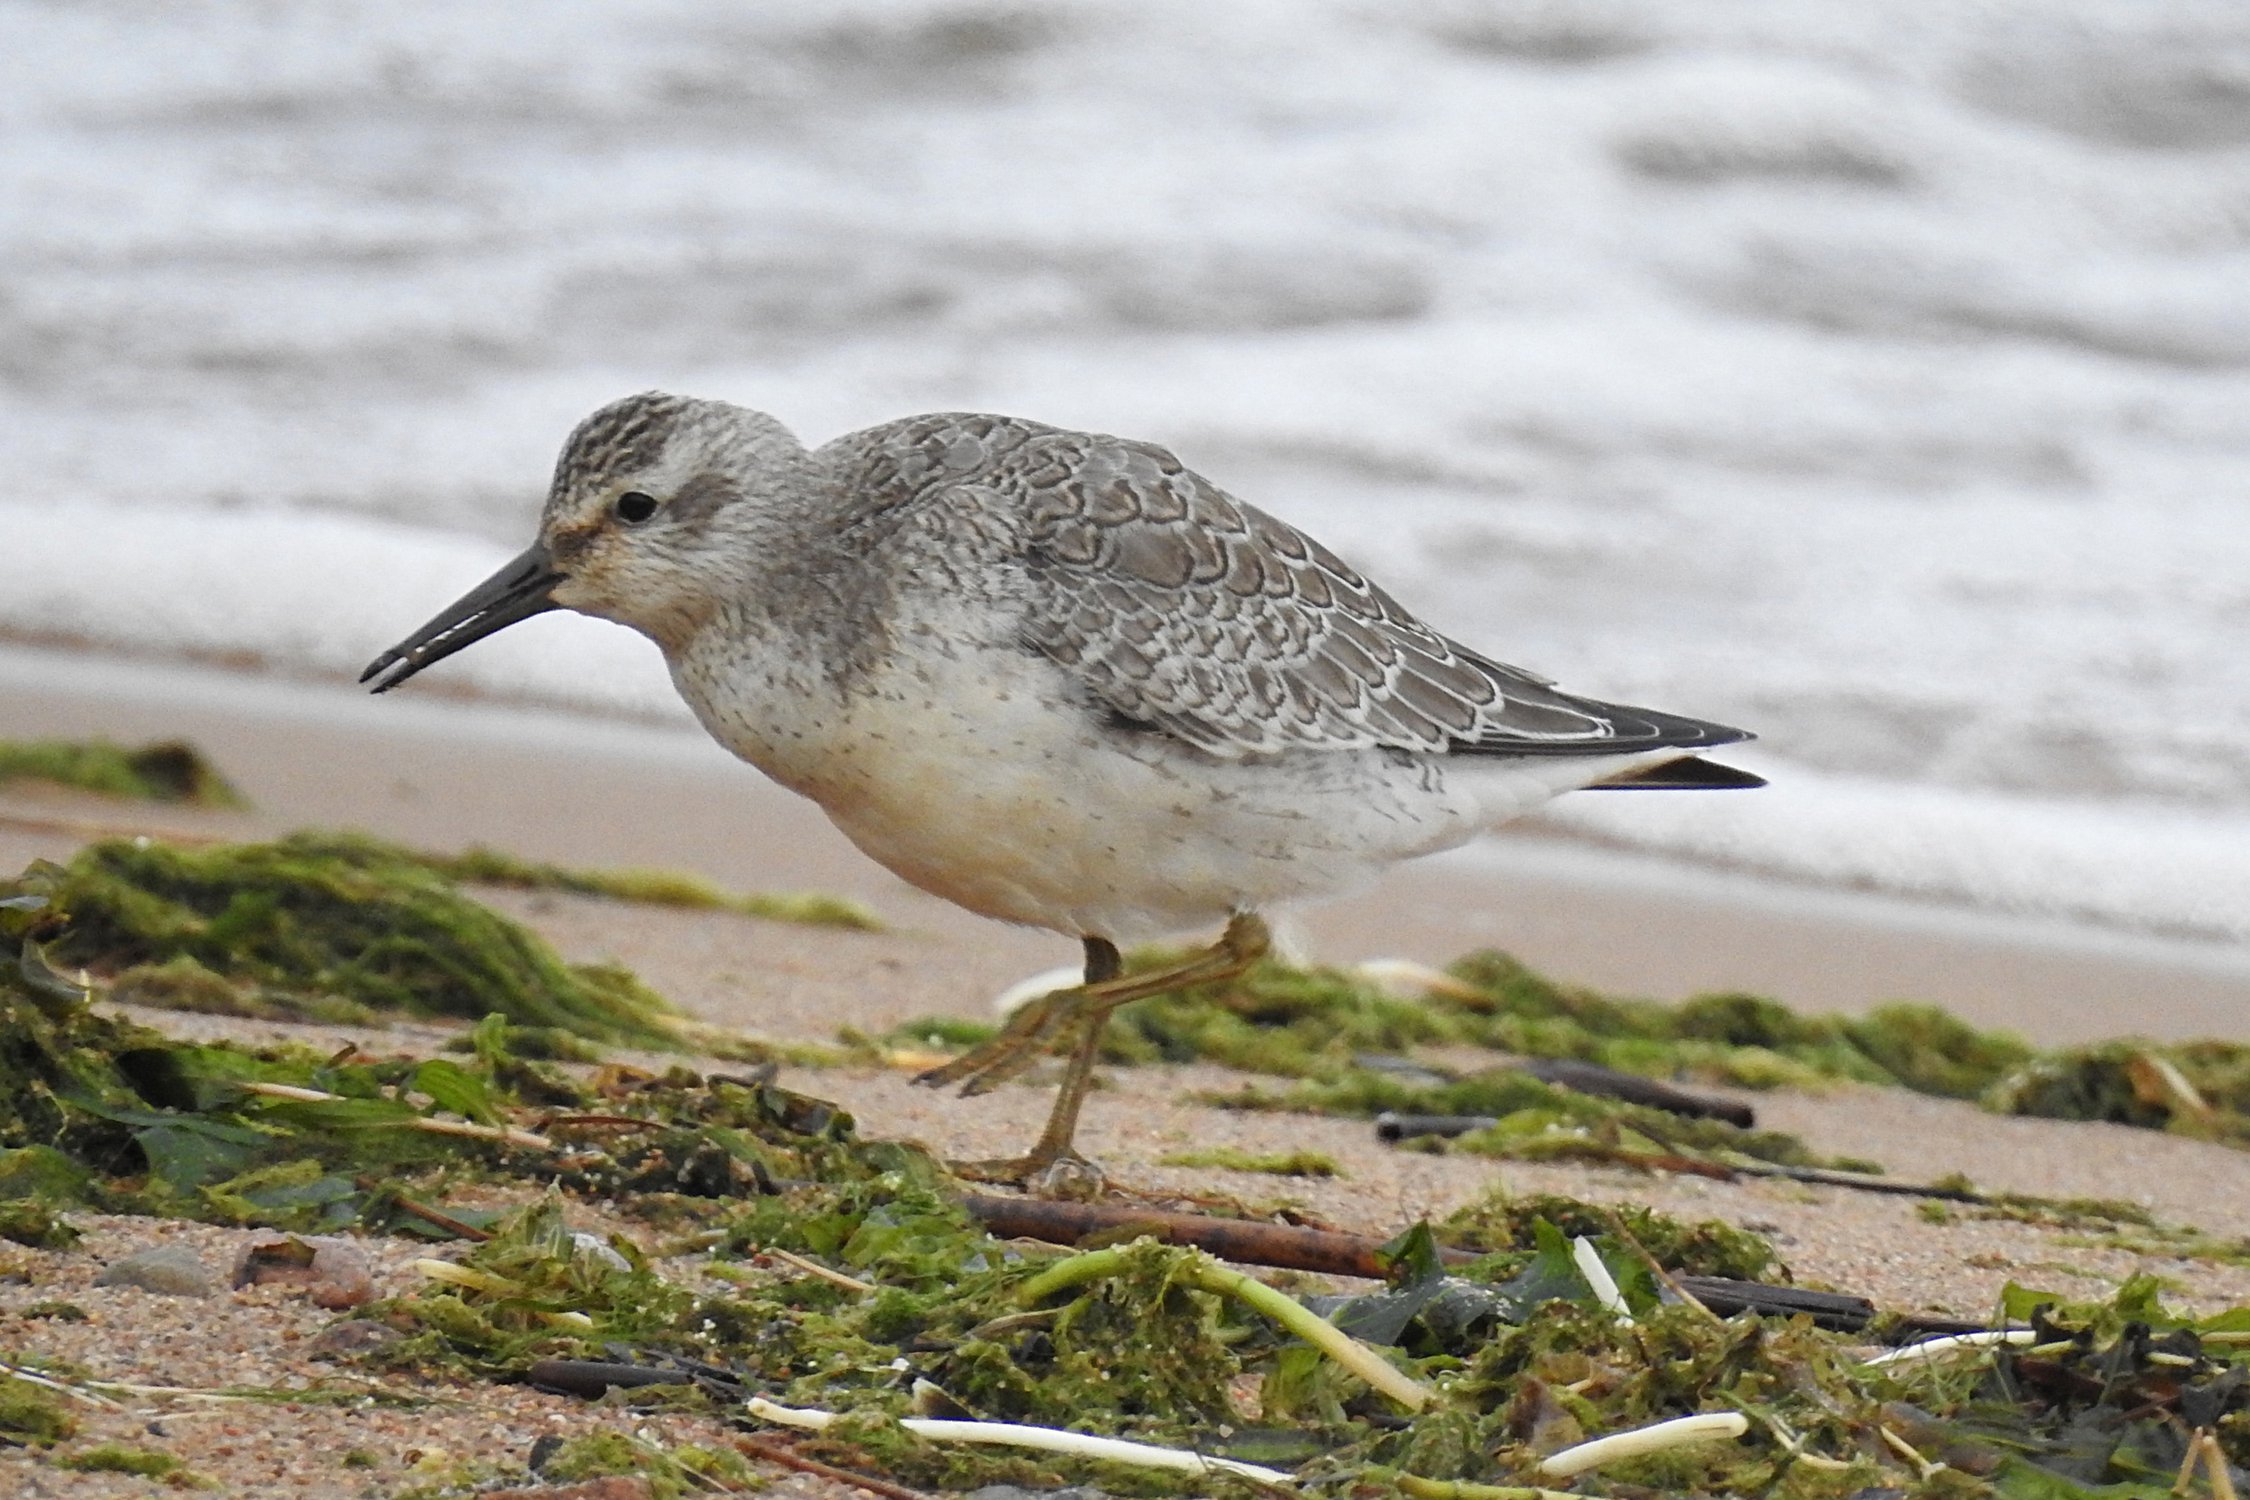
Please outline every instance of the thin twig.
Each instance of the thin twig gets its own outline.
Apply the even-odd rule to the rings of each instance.
[[[472,1242],[486,1242],[493,1237],[491,1232],[451,1216],[435,1208],[394,1192],[389,1193],[390,1202],[398,1211]],[[355,1184],[361,1191],[371,1193],[383,1191],[382,1185],[372,1177],[355,1178]]]
[[[1468,1481],[1437,1480],[1398,1471],[1391,1478],[1401,1492],[1418,1500],[1585,1500],[1575,1493],[1532,1486],[1497,1485]]]
[[[0,1364],[0,1378],[13,1379],[77,1399],[90,1404],[114,1410],[122,1409],[122,1405],[85,1388],[42,1375],[17,1366]]]
[[[545,1136],[511,1127],[487,1126],[466,1121],[453,1121],[421,1117],[403,1122],[407,1127],[430,1133],[487,1140],[531,1149],[552,1150],[555,1143]]]
[[[1939,1355],[2006,1345],[2030,1345],[2037,1337],[2031,1329],[2010,1329],[1967,1333],[1929,1340],[1886,1351],[1861,1362],[1868,1367],[1883,1367],[1917,1358],[1930,1359]]]
[[[1895,1453],[1913,1466],[1918,1480],[1925,1482],[1946,1465],[1931,1461],[1918,1452],[1910,1443],[1887,1426],[1879,1426],[1877,1430],[1880,1438]]]
[[[924,1493],[885,1480],[829,1464],[798,1454],[788,1447],[759,1437],[746,1435],[735,1438],[735,1446],[746,1455],[882,1496],[887,1500],[930,1500]]]
[[[400,1126],[429,1133],[488,1140],[533,1149],[552,1150],[555,1144],[545,1136],[511,1127],[482,1125],[472,1122],[415,1117],[397,1121]],[[238,1085],[245,1093],[292,1102],[317,1103],[345,1102],[347,1096],[305,1087],[260,1081],[245,1081]]]
[[[143,825],[133,826],[47,814],[33,814],[0,809],[0,824],[35,832],[54,833],[90,841],[109,838],[142,838],[168,843],[203,846],[227,842],[234,836],[199,831]]]
[[[814,1277],[859,1294],[869,1294],[879,1290],[875,1285],[830,1268],[804,1257],[776,1247],[767,1247],[758,1252],[763,1256],[779,1261]]]
[[[1685,1304],[1692,1307],[1715,1323],[1724,1322],[1711,1309],[1680,1283],[1627,1227],[1622,1217],[1614,1207],[1604,1206],[1602,1210],[1613,1231],[1649,1268],[1659,1282]]]

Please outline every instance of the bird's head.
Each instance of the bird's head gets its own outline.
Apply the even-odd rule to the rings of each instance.
[[[582,421],[565,444],[553,477],[535,544],[367,667],[360,680],[383,692],[437,661],[528,616],[562,607],[624,623],[667,645],[687,638],[719,602],[742,589],[759,550],[757,534],[778,503],[800,483],[808,455],[794,437],[773,417],[724,403],[650,392],[613,402]]]

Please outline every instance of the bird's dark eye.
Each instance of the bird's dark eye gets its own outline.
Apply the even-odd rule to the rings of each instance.
[[[656,512],[660,505],[656,498],[644,492],[629,491],[619,495],[613,508],[619,519],[628,524],[638,524],[648,521]]]

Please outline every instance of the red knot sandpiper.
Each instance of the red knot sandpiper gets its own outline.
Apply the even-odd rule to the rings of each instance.
[[[776,418],[725,403],[647,392],[597,410],[564,444],[534,545],[366,669],[377,693],[518,619],[564,607],[630,625],[660,645],[678,690],[714,738],[781,784],[813,799],[862,851],[918,887],[986,916],[1079,938],[1085,982],[1021,1009],[994,1039],[922,1079],[988,1090],[1076,1030],[1048,1126],[1026,1158],[971,1165],[978,1176],[1017,1179],[1082,1164],[1071,1146],[1104,1022],[1119,1004],[1240,974],[1270,946],[1261,911],[1358,889],[1395,862],[1455,846],[1570,789],[1754,787],[1760,779],[1696,756],[1749,736],[1720,724],[1569,695],[1438,634],[1313,539],[1229,495],[1156,445],[992,415],[933,414],[882,424],[808,452]],[[1158,972],[1123,974],[1117,944],[1224,925],[1216,944]]]

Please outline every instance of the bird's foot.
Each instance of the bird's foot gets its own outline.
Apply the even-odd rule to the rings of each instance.
[[[1019,1187],[1030,1197],[1068,1201],[1087,1201],[1098,1197],[1108,1184],[1101,1166],[1071,1150],[1052,1156],[1035,1152],[1025,1157],[953,1162],[947,1166],[954,1175],[968,1181]]]
[[[1083,989],[1066,989],[1052,993],[1019,1009],[999,1034],[951,1061],[918,1074],[914,1082],[931,1088],[961,1083],[963,1097],[985,1093],[1025,1070],[1037,1060],[1041,1048],[1072,1012],[1073,1004],[1086,994]]]

